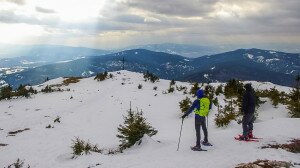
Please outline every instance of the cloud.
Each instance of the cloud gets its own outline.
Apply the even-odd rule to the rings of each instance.
[[[25,0],[0,0],[0,2],[6,2],[13,3],[19,5],[25,5]]]
[[[62,4],[48,0],[44,0],[41,4],[29,3],[32,1],[26,1],[26,5],[18,6],[6,4],[10,9],[0,8],[0,22],[8,24],[12,24],[23,23],[31,25],[39,25],[49,33],[45,36],[64,34],[64,38],[74,38],[99,41],[104,45],[111,35],[115,41],[112,44],[122,45],[122,43],[129,45],[134,44],[139,44],[169,42],[190,43],[212,45],[219,43],[235,43],[238,45],[243,42],[248,43],[253,43],[286,42],[291,41],[300,43],[300,12],[298,11],[300,7],[300,1],[296,0],[285,1],[279,0],[270,0],[266,1],[256,0],[155,0],[106,0],[105,3],[98,3],[104,0],[92,0],[81,3],[92,3],[88,5],[80,5],[79,0],[74,3],[74,10],[63,10],[69,7],[67,0],[61,0]],[[93,12],[89,13],[91,5],[95,4],[101,4],[101,7],[95,8]],[[87,16],[77,20],[73,13],[79,15],[84,14]],[[12,2],[17,0],[0,0],[0,2]],[[51,2],[52,6],[46,3]]]
[[[178,16],[185,17],[200,16],[204,16],[209,12],[212,10],[213,6],[217,1],[218,0],[184,0],[186,1],[178,0],[163,0],[165,1],[157,0],[150,0],[152,1],[144,0],[124,0],[124,1],[119,2],[128,7],[133,8],[144,10],[150,12],[157,13],[165,15]]]
[[[15,14],[17,13],[13,10],[0,10],[0,22],[4,23],[8,23],[12,24],[17,23],[24,23],[34,25],[57,25],[59,21],[59,18],[54,17],[50,17],[38,18],[37,16],[29,15]]]
[[[41,7],[37,7],[34,9],[38,12],[42,13],[51,14],[56,13],[55,10],[43,8]]]

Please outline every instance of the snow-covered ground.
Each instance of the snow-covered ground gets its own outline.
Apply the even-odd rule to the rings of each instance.
[[[291,153],[280,149],[260,149],[261,146],[276,142],[284,143],[293,138],[300,138],[300,119],[289,119],[285,105],[280,105],[275,109],[268,100],[259,110],[259,117],[254,126],[254,135],[264,138],[258,142],[243,142],[237,141],[232,138],[242,131],[241,125],[233,121],[227,128],[215,128],[214,119],[217,110],[214,106],[208,118],[209,141],[214,145],[210,147],[202,147],[208,150],[207,152],[195,152],[190,150],[190,146],[195,145],[195,135],[193,114],[184,120],[180,147],[179,151],[176,151],[181,123],[179,102],[187,96],[178,91],[168,94],[163,94],[169,87],[170,81],[162,80],[156,83],[144,82],[142,74],[125,71],[113,72],[114,78],[99,82],[91,78],[82,79],[79,83],[61,87],[63,90],[69,87],[70,91],[49,93],[48,94],[40,93],[28,99],[24,98],[0,101],[0,144],[9,144],[5,146],[0,146],[0,167],[4,167],[14,163],[18,157],[33,168],[85,168],[90,167],[113,168],[153,168],[157,167],[170,168],[191,168],[195,167],[220,168],[233,167],[237,164],[251,162],[259,159],[280,160],[300,163],[300,155]],[[158,130],[158,134],[150,138],[145,136],[141,144],[116,155],[108,155],[96,153],[80,156],[75,159],[71,159],[72,153],[71,145],[76,136],[97,145],[101,148],[110,149],[117,148],[120,143],[116,136],[119,124],[123,124],[123,116],[127,114],[130,102],[133,109],[142,109],[147,121]],[[49,84],[60,84],[64,78],[57,78],[35,88],[39,90]],[[254,88],[271,88],[275,85],[268,83],[264,84],[253,82]],[[31,129],[8,137],[8,132],[26,129]],[[175,82],[178,86],[192,87],[189,83]],[[278,90],[288,91],[290,88],[275,86]],[[57,116],[61,117],[61,124],[53,122]],[[50,129],[44,128],[50,124],[55,127]],[[138,89],[138,84],[142,84],[142,89]],[[158,86],[157,91],[152,88]]]

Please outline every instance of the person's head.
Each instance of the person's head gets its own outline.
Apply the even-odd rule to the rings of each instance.
[[[200,89],[196,92],[197,98],[201,98],[204,97],[204,91]]]
[[[246,91],[252,91],[252,88],[251,83],[247,83],[246,85],[245,83],[244,89],[245,87]]]

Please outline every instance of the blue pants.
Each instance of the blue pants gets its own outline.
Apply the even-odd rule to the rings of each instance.
[[[246,136],[248,135],[249,131],[252,131],[253,129],[253,123],[255,119],[254,114],[252,113],[248,113],[244,114],[242,121],[243,131],[243,135]]]
[[[204,142],[208,142],[208,134],[206,124],[205,117],[200,116],[196,116],[198,117],[195,117],[195,122],[196,138],[196,144],[197,146],[201,146],[200,143],[201,138],[200,129],[202,125],[202,129],[204,133]]]

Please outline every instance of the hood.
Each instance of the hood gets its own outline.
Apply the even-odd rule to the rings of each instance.
[[[252,91],[252,87],[250,83],[246,83],[248,84],[245,84],[244,89],[245,87],[246,91]]]
[[[197,98],[202,98],[204,95],[204,91],[200,89],[196,92]]]

